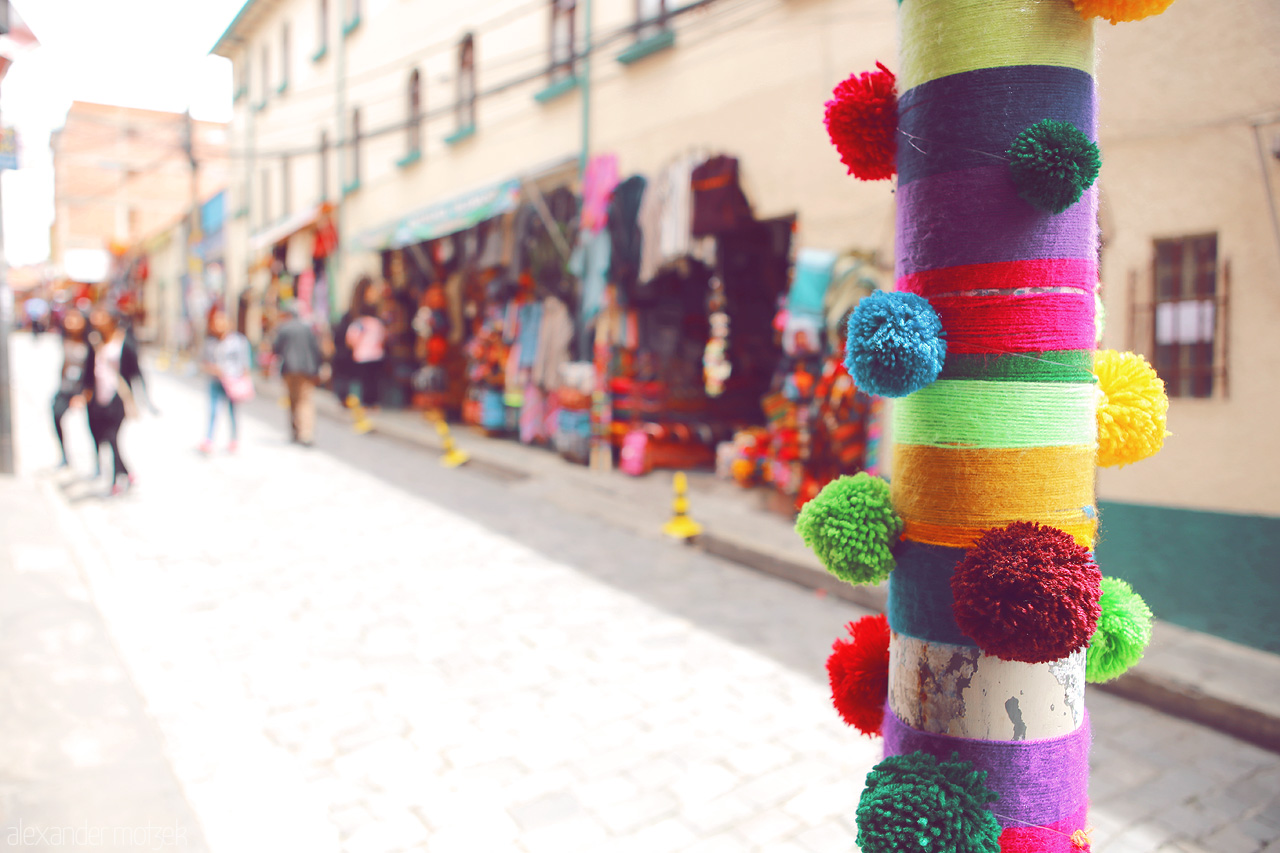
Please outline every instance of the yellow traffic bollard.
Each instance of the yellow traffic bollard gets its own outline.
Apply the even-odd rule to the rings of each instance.
[[[449,426],[443,415],[437,412],[433,415],[428,415],[429,419],[434,421],[437,432],[441,439],[444,452],[439,462],[445,467],[455,468],[467,463],[470,458],[469,454],[457,448],[451,435]]]
[[[366,412],[359,399],[355,394],[350,394],[346,399],[346,407],[351,410],[353,418],[353,429],[356,434],[365,434],[373,430],[374,426],[372,422],[368,418]]]
[[[702,532],[702,527],[691,519],[688,515],[689,504],[687,496],[688,488],[687,476],[684,472],[679,471],[674,474],[673,483],[675,495],[673,502],[673,516],[663,527],[663,532],[669,536],[681,539],[688,539],[698,535]]]

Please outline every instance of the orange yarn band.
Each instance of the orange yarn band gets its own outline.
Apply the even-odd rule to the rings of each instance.
[[[904,537],[912,541],[967,548],[987,530],[1017,521],[1034,521],[1066,531],[1087,547],[1092,547],[1096,526],[1094,503],[1095,448],[1087,445],[1005,449],[945,448],[898,444],[893,452],[892,503],[905,522]]]

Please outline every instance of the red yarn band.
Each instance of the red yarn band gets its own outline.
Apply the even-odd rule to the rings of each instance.
[[[1010,352],[1038,352],[1050,350],[1093,350],[1095,341],[1094,300],[1092,294],[1078,293],[1034,293],[1036,294],[933,297],[930,303],[939,316],[946,332],[948,354],[986,354]]]
[[[912,273],[899,277],[896,289],[928,297],[944,294],[958,294],[976,290],[1030,288],[1073,288],[1089,294],[1094,293],[1098,280],[1096,262],[1092,260],[1067,258],[1027,260],[965,265]]]
[[[1088,807],[1086,804],[1069,817],[1041,826],[1034,827],[1013,825],[1006,826],[1000,837],[1000,853],[1086,853],[1088,846],[1082,847],[1074,842],[1072,836],[1076,831],[1086,829]],[[992,805],[994,811],[999,812],[999,805],[998,801]]]

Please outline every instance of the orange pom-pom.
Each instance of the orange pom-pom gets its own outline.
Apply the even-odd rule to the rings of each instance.
[[[1074,0],[1075,9],[1085,18],[1100,17],[1108,20],[1113,24],[1130,21],[1135,21],[1163,13],[1171,5],[1174,0]]]
[[[849,173],[862,180],[888,179],[896,174],[897,95],[895,77],[883,64],[877,63],[879,70],[852,75],[835,88],[833,98],[825,104],[825,122],[829,135]]]

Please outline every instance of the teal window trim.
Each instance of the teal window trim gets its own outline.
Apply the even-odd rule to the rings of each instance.
[[[248,94],[248,90],[247,86],[242,85],[233,93],[233,103],[237,103],[244,98]]]
[[[233,218],[237,220],[245,218],[248,216],[248,207],[240,207],[234,211]]]
[[[288,90],[289,84],[288,79],[284,79],[276,88],[275,91],[277,95],[282,95]]]
[[[673,47],[675,42],[675,31],[668,27],[657,33],[636,42],[617,55],[616,61],[624,65],[630,65],[654,54]]]
[[[475,134],[476,128],[475,124],[473,124],[460,128],[448,136],[444,140],[445,144],[451,146],[457,145]]]
[[[327,54],[327,44],[323,44],[311,55],[311,61],[314,63],[318,62],[324,58]]]
[[[267,103],[265,96],[262,100],[252,105],[252,110],[255,112],[259,112],[263,111],[266,107]]]
[[[344,24],[342,28],[342,33],[344,37],[351,35],[354,32],[360,27],[363,18],[357,14],[354,18]]]
[[[361,185],[359,178],[349,183],[344,184],[342,188],[342,194],[344,197],[358,190]]]
[[[536,102],[544,104],[563,96],[579,87],[580,81],[576,74],[572,74],[549,84],[533,96]]]
[[[419,162],[422,158],[422,154],[420,148],[415,148],[396,161],[396,166],[401,169],[407,168],[415,163]]]

